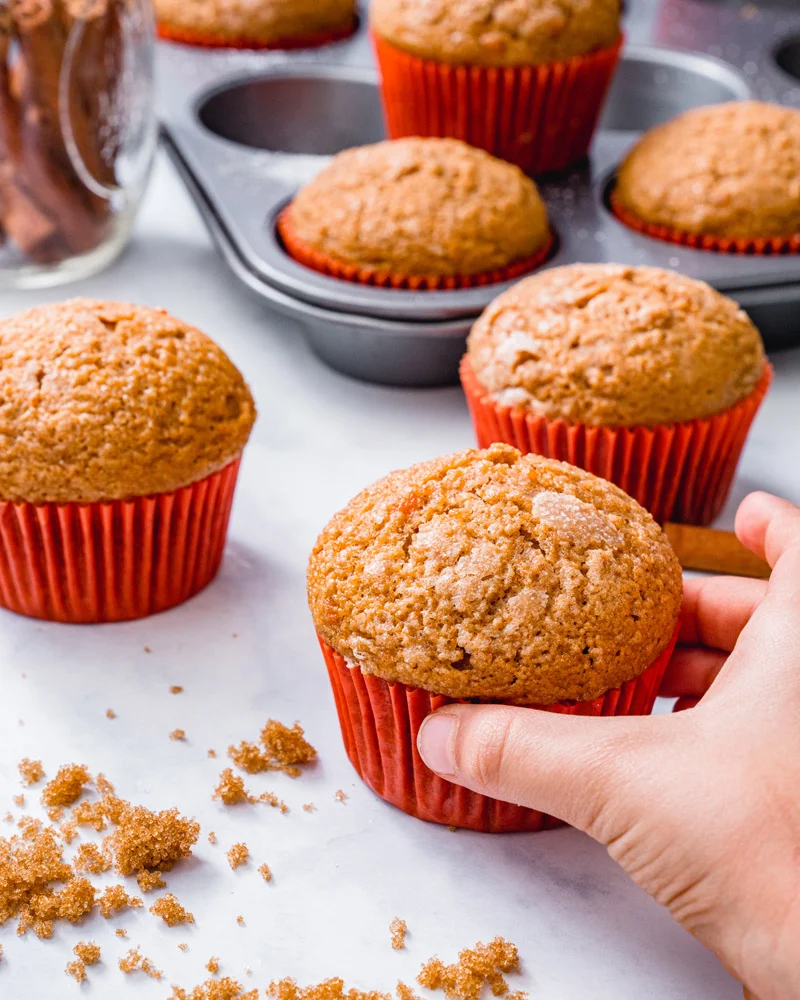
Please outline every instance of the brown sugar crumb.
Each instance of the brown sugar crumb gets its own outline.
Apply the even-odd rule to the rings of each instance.
[[[97,903],[102,916],[107,920],[116,912],[129,908],[139,908],[144,905],[140,898],[130,896],[123,885],[118,884],[106,887],[98,898]]]
[[[145,869],[138,872],[136,878],[140,890],[144,893],[158,889],[166,888],[167,884],[159,871],[150,871]]]
[[[453,825],[448,825],[447,830],[452,833],[454,833],[458,832],[458,827],[457,827]]]
[[[41,798],[42,804],[46,807],[71,806],[81,795],[85,785],[90,784],[92,780],[90,773],[84,765],[71,764],[60,767],[54,779],[45,785]]]
[[[251,803],[255,800],[247,791],[242,778],[234,774],[231,768],[226,768],[220,775],[217,787],[214,792],[213,799],[220,799],[225,805],[230,806],[242,803]]]
[[[334,799],[338,802],[343,803],[347,801],[348,797],[346,793],[342,789],[338,789],[334,795]]]
[[[145,645],[143,648],[145,653],[148,654],[152,653],[151,652],[151,648],[149,646]]]
[[[98,832],[107,828],[107,817],[106,800],[102,799],[94,802],[79,802],[72,810],[71,818],[77,826],[91,826]]]
[[[228,755],[237,767],[251,774],[272,770],[269,757],[256,744],[243,741],[237,746],[228,746]]]
[[[111,783],[102,772],[97,774],[95,781],[95,786],[99,794],[103,796],[111,796],[115,795],[115,789],[112,783]]]
[[[391,945],[394,950],[401,950],[405,948],[405,940],[408,928],[405,920],[395,917],[391,922],[389,927],[391,935]]]
[[[100,962],[101,954],[101,947],[95,943],[91,942],[80,942],[74,946],[73,953],[87,966],[93,966]]]
[[[113,709],[109,708],[106,712],[106,717],[110,720],[117,719],[117,714]]]
[[[309,813],[313,812],[316,808],[314,803],[305,803],[302,807],[304,811]]]
[[[95,843],[88,842],[80,845],[73,859],[73,865],[76,871],[81,872],[87,871],[92,874],[99,875],[111,869],[113,860],[109,852],[102,849]]]
[[[127,931],[122,928],[117,928],[115,931],[116,936],[119,938],[123,938],[127,937]]]
[[[187,738],[184,730],[179,728],[175,728],[169,735],[170,740],[177,741],[186,741]]]
[[[173,986],[172,1000],[257,1000],[259,993],[257,989],[244,993],[242,985],[232,978],[226,977],[218,980],[209,980],[189,991]]]
[[[200,825],[195,820],[182,817],[176,808],[157,812],[149,810],[142,806],[131,806],[126,804],[117,818],[118,826],[106,841],[115,854],[115,869],[120,875],[129,876],[144,869],[167,871],[179,860],[188,856],[200,833]]]
[[[210,748],[207,752],[207,756],[210,758],[216,758],[217,754],[216,750]]]
[[[240,926],[244,926],[245,922],[244,918],[242,915],[238,915],[236,919],[237,924]]]
[[[59,834],[66,844],[71,844],[77,835],[77,824],[71,819],[64,821],[60,827]]]
[[[344,982],[339,978],[331,978],[315,986],[299,987],[294,979],[290,978],[271,983],[267,988],[266,993],[268,997],[274,997],[278,1000],[391,1000],[390,994],[374,991],[362,991],[355,989],[345,989]]]
[[[7,812],[4,817],[4,821],[8,823],[9,823],[13,822],[14,818],[13,814],[11,812]]]
[[[13,795],[12,800],[16,806],[21,807],[25,805],[25,795],[23,794]]]
[[[149,958],[143,957],[138,949],[132,949],[118,962],[120,970],[126,974],[130,974],[139,970],[151,978],[158,979],[162,978],[163,973],[157,969]]]
[[[217,837],[214,831],[210,831],[208,835],[208,840],[209,844],[214,845],[217,843]]]
[[[22,816],[19,820],[17,825],[24,840],[34,840],[41,832],[43,828],[43,824],[41,820],[28,816]]]
[[[51,829],[40,830],[31,840],[18,834],[0,840],[0,926],[13,917],[20,916],[20,934],[32,927],[38,934],[40,930],[47,936],[47,921],[52,932],[52,921],[58,914],[43,915],[41,905],[53,896],[52,882],[66,882],[73,878],[73,871],[63,858],[63,849]]]
[[[175,896],[168,892],[165,896],[158,898],[150,909],[150,913],[160,917],[168,926],[173,927],[179,924],[194,923],[195,919],[192,913],[184,909]]]
[[[398,981],[396,989],[396,993],[398,1000],[421,1000],[418,994],[410,987],[401,981]]]
[[[235,870],[247,863],[249,856],[249,850],[246,844],[242,843],[237,843],[232,846],[226,855],[231,869]]]
[[[270,867],[265,863],[258,867],[258,871],[261,875],[265,882],[270,882],[273,877]]]
[[[183,952],[187,952],[189,949],[189,947],[187,943],[183,942],[178,944],[178,948]]]
[[[281,813],[288,813],[290,810],[287,804],[273,793],[267,792],[258,797],[258,801],[268,804],[274,808],[278,808]]]
[[[184,689],[181,685],[172,685],[170,688],[170,693],[174,695],[178,694],[183,693]]]
[[[85,878],[74,878],[59,892],[54,897],[58,905],[58,918],[65,919],[72,923],[78,922],[94,908],[96,896],[96,891],[93,885]]]
[[[68,962],[65,968],[65,973],[71,976],[79,983],[84,982],[87,978],[86,966],[84,962],[78,959]]]
[[[31,760],[27,758],[23,758],[18,765],[18,770],[23,783],[27,786],[37,784],[44,776],[44,769],[41,761],[37,760]]]
[[[273,763],[273,767],[281,770],[293,777],[299,776],[301,772],[299,766],[310,763],[316,759],[317,751],[304,737],[304,731],[299,722],[295,722],[292,729],[275,720],[269,720],[261,732],[261,741]]]
[[[214,956],[207,961],[206,967],[207,971],[216,976],[219,972],[220,966],[220,961],[218,957]]]
[[[425,964],[417,978],[418,984],[430,990],[443,990],[448,1000],[478,1000],[485,984],[489,985],[494,996],[501,996],[508,993],[508,986],[502,973],[519,972],[519,958],[516,946],[498,936],[487,945],[479,943],[472,949],[460,951],[458,963],[446,966],[437,956]]]

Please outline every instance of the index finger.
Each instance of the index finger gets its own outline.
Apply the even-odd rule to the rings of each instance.
[[[732,651],[742,631],[756,608],[767,594],[768,581],[735,577],[710,577],[684,580],[684,599],[679,644],[693,646],[699,645],[728,652]]]

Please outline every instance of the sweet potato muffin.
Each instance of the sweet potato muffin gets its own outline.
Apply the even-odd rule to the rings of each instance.
[[[34,308],[0,322],[0,499],[33,503],[91,503],[169,492],[200,480],[227,465],[241,453],[255,420],[255,405],[243,377],[219,347],[204,334],[163,311],[120,303],[80,299]]]
[[[499,269],[528,258],[550,245],[550,233],[546,209],[533,182],[516,167],[456,140],[410,138],[351,149],[339,154],[313,181],[298,192],[284,217],[285,232],[321,257],[363,269],[407,276],[440,276],[473,275]]]
[[[764,376],[766,361],[760,333],[738,305],[702,282],[657,268],[577,264],[544,271],[522,281],[495,299],[474,325],[468,341],[468,361],[475,378],[497,403],[529,411],[547,418],[597,426],[648,427],[703,418],[727,410],[751,394]]]
[[[475,66],[530,66],[557,62],[613,45],[620,36],[620,0],[373,0],[370,12],[372,28],[378,35],[398,48],[414,55],[447,63]]]
[[[367,674],[450,697],[547,705],[564,699],[591,700],[643,674],[673,637],[681,601],[681,572],[676,558],[660,528],[646,512],[618,488],[577,468],[531,455],[526,457],[508,445],[494,445],[488,450],[462,452],[396,472],[363,491],[326,526],[312,553],[308,573],[309,602],[318,634],[335,651]]]
[[[645,133],[620,166],[613,197],[617,205],[648,225],[665,226],[689,234],[752,239],[800,235],[800,111],[770,103],[747,101],[720,104],[694,109]]]
[[[160,32],[167,37],[192,43],[214,45],[235,45],[259,47],[289,47],[307,40],[311,43],[328,35],[333,37],[349,33],[355,25],[355,0],[155,0],[155,10]]]

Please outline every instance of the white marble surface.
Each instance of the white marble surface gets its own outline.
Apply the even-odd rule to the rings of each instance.
[[[181,608],[143,622],[99,627],[69,627],[38,623],[0,611],[0,816],[19,790],[15,763],[24,755],[42,758],[50,775],[62,762],[79,761],[108,774],[122,795],[155,808],[176,805],[202,822],[203,833],[194,859],[168,876],[169,887],[198,918],[194,927],[169,929],[145,910],[75,928],[59,926],[52,942],[16,938],[11,924],[1,928],[0,997],[12,1000],[54,1000],[80,992],[62,972],[76,940],[92,938],[103,946],[104,960],[80,991],[93,997],[167,997],[170,982],[191,987],[206,977],[203,966],[211,955],[221,956],[223,972],[239,976],[250,966],[253,986],[290,974],[305,983],[340,974],[353,985],[391,990],[399,976],[411,982],[422,961],[436,952],[449,959],[460,948],[502,933],[518,943],[525,966],[520,982],[538,1000],[645,1000],[738,1000],[742,992],[714,960],[630,882],[599,846],[572,830],[501,838],[456,832],[419,823],[385,805],[358,782],[342,750],[333,704],[305,603],[304,568],[309,547],[328,516],[361,487],[392,468],[473,444],[460,390],[400,391],[354,383],[327,370],[307,351],[300,331],[244,294],[218,261],[192,205],[167,164],[161,160],[130,250],[112,270],[74,289],[74,293],[134,300],[167,308],[209,331],[245,371],[257,398],[261,415],[244,463],[224,569],[210,589]],[[209,760],[205,751],[254,737],[268,717],[302,721],[320,751],[321,765],[295,783],[281,775],[251,778],[254,790],[273,789],[293,806],[289,816],[264,807],[225,809],[210,801],[223,760]],[[776,357],[777,380],[750,439],[725,519],[729,523],[737,500],[752,488],[767,488],[800,502],[800,440],[797,435],[800,350]],[[119,973],[115,961],[136,944],[166,972],[162,983]],[[231,873],[223,852],[238,839],[248,842],[254,859],[249,867]],[[396,914],[409,921],[408,951],[391,952],[387,925]],[[34,293],[2,296],[0,313],[9,313],[45,297]],[[265,885],[254,870],[264,860],[274,869],[274,883]],[[171,742],[167,734],[177,726],[187,730],[188,744]],[[346,805],[333,800],[338,787],[349,793]],[[113,936],[119,926],[128,928],[127,942]],[[186,693],[170,696],[169,685],[182,684]],[[212,828],[220,840],[215,848],[205,838]],[[300,809],[309,800],[318,804],[312,815]]]

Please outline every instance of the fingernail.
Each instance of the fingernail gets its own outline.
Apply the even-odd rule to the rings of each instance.
[[[455,715],[440,712],[428,716],[423,722],[418,734],[417,743],[419,751],[426,765],[436,773],[446,777],[452,777],[456,774],[453,758],[453,742],[458,721]]]

